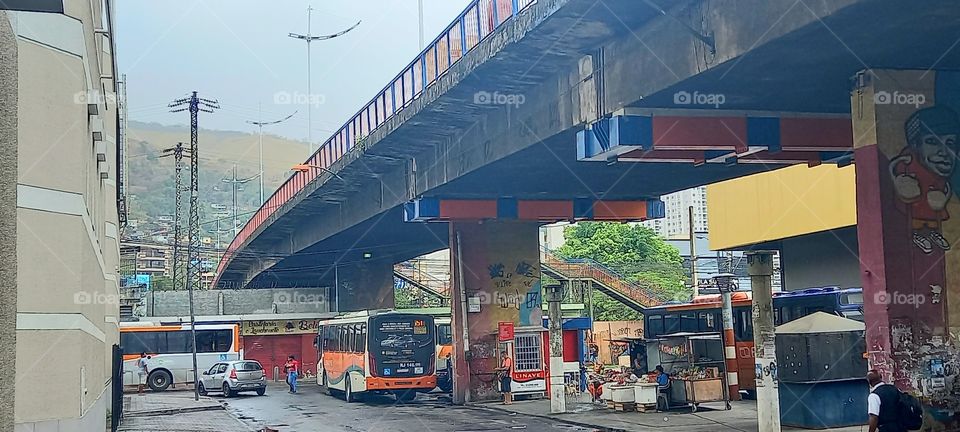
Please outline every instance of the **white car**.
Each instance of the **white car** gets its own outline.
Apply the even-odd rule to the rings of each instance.
[[[241,360],[237,361],[220,362],[215,364],[208,370],[203,372],[199,380],[198,394],[206,396],[210,391],[222,393],[224,397],[230,397],[240,392],[249,391],[254,391],[261,396],[265,394],[266,388],[266,382],[265,373],[260,363],[254,360]]]

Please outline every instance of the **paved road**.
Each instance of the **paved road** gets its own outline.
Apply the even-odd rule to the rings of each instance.
[[[323,394],[317,386],[306,382],[299,394],[293,395],[287,393],[284,385],[271,385],[266,396],[246,395],[222,400],[233,414],[257,430],[267,427],[284,432],[344,431],[359,432],[371,431],[424,432],[447,432],[544,431],[558,432],[562,431],[581,432],[590,430],[537,418],[473,408],[453,407],[445,399],[420,395],[416,401],[406,404],[397,404],[393,397],[383,396],[366,397],[362,402],[347,404],[344,400]]]

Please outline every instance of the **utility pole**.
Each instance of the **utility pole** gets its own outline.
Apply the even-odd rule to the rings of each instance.
[[[182,191],[184,190],[182,178],[183,158],[185,157],[190,158],[190,151],[184,147],[184,143],[180,142],[172,148],[163,149],[161,157],[174,157],[175,163],[175,203],[174,226],[174,238],[172,272],[172,284],[174,289],[187,288],[185,284],[186,280],[182,278],[184,271],[182,264],[184,260],[181,243],[183,234],[182,228],[183,220],[183,200]]]
[[[738,372],[739,368],[735,343],[734,332],[732,306],[732,292],[738,290],[738,286],[735,275],[731,273],[721,273],[714,277],[715,283],[721,294],[722,304],[721,314],[722,318],[722,343],[724,347],[724,354],[726,378],[728,400],[740,400],[739,389],[739,377]]]
[[[759,431],[781,431],[775,336],[772,296],[773,251],[752,251],[746,253],[749,274],[751,278],[753,301],[753,317],[756,370],[757,407]]]
[[[694,298],[698,296],[699,294],[697,267],[697,255],[694,220],[694,206],[688,206],[689,237],[690,255],[691,277],[691,284]]]
[[[259,196],[261,205],[265,202],[264,187],[263,151],[263,126],[278,124],[292,118],[297,112],[297,111],[280,120],[264,122],[262,119],[262,104],[258,104],[258,121],[247,121],[248,124],[252,124],[258,127],[259,131]]]
[[[188,231],[187,273],[186,282],[188,289],[189,306],[191,330],[194,388],[195,401],[200,400],[197,386],[198,378],[196,351],[196,339],[194,307],[194,289],[200,285],[201,273],[201,260],[199,254],[200,243],[199,234],[199,222],[198,183],[199,179],[198,160],[198,113],[202,111],[208,113],[212,113],[214,109],[220,109],[216,101],[197,97],[197,91],[193,91],[190,97],[178,99],[170,104],[171,112],[189,111],[191,123],[191,142],[190,146],[191,164],[190,205]]]
[[[234,163],[232,178],[228,178],[222,179],[223,182],[230,183],[232,188],[233,210],[233,226],[232,231],[235,237],[237,234],[239,229],[238,210],[238,190],[240,185],[249,182],[258,176],[253,176],[246,178],[237,178],[237,165]]]
[[[548,305],[548,317],[550,349],[549,363],[550,367],[550,407],[553,414],[566,412],[565,397],[565,388],[563,366],[563,346],[561,305],[564,295],[564,285],[559,284],[546,286]]]
[[[314,102],[312,91],[311,58],[311,42],[319,40],[326,40],[341,36],[356,28],[361,23],[359,21],[351,27],[336,33],[325,35],[315,36],[311,34],[312,6],[308,6],[307,11],[308,18],[307,33],[304,35],[293,33],[288,33],[289,37],[306,41],[307,57],[307,104],[308,110],[307,129],[308,127],[307,139],[309,146],[309,151],[308,158],[312,156],[314,152],[312,137],[312,107]]]
[[[418,0],[418,6],[419,28],[419,45],[421,52],[425,48],[424,25],[423,0]]]

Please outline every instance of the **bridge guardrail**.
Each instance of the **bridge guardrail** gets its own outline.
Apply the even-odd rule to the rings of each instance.
[[[342,157],[365,137],[419,97],[425,89],[445,73],[448,69],[506,21],[531,5],[537,0],[473,0],[457,18],[410,63],[336,132],[321,145],[318,150],[303,163],[327,168]],[[279,208],[298,193],[319,175],[319,169],[293,173],[256,212],[228,246],[218,266],[217,281],[238,248]]]
[[[647,307],[654,306],[664,303],[665,299],[650,288],[628,281],[625,276],[608,267],[589,259],[564,259],[546,250],[542,250],[542,264],[569,279],[592,279]]]

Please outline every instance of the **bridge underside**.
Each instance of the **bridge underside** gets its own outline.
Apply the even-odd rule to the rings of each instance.
[[[895,0],[772,1],[768,0],[660,1],[669,16],[661,16],[648,3],[631,0],[540,0],[486,39],[415,100],[330,168],[340,176],[322,175],[264,224],[225,268],[220,283],[254,287],[311,285],[338,275],[336,263],[386,268],[375,261],[399,261],[449,246],[454,232],[465,231],[463,256],[474,260],[464,289],[468,294],[491,279],[509,279],[508,273],[523,271],[526,283],[538,280],[539,268],[532,268],[531,223],[504,228],[526,241],[510,252],[505,234],[477,226],[478,221],[403,223],[402,204],[416,198],[483,199],[563,199],[646,200],[669,192],[786,166],[781,164],[709,163],[640,163],[588,161],[578,157],[577,132],[625,109],[700,109],[716,113],[752,111],[850,115],[857,170],[860,238],[871,363],[902,387],[925,395],[951,425],[958,410],[957,373],[929,368],[959,361],[960,310],[945,305],[960,302],[960,261],[948,252],[960,236],[959,218],[947,219],[949,211],[960,215],[960,205],[952,196],[960,182],[953,174],[960,131],[960,77],[943,71],[960,69],[960,50],[955,47],[960,28],[960,9],[948,2],[921,0],[906,5]],[[929,295],[924,306],[869,302],[872,295],[891,295]],[[501,105],[475,102],[479,92],[524,96],[523,104]],[[926,104],[897,105],[897,96],[923,94]],[[485,322],[469,316],[458,318],[487,330],[496,314],[483,313]],[[480,253],[470,248],[485,241],[492,252]],[[918,202],[914,189],[934,195]],[[880,69],[880,73],[857,74],[866,69]],[[701,40],[712,35],[713,47]],[[940,156],[946,146],[953,156]],[[512,258],[499,263],[498,254]]]
[[[446,247],[446,227],[403,224],[399,205],[416,197],[557,199],[564,198],[645,199],[678,190],[779,167],[775,165],[618,164],[613,166],[577,161],[576,134],[584,124],[625,107],[678,107],[673,101],[677,91],[724,94],[725,100],[718,110],[746,110],[849,113],[850,79],[864,66],[894,68],[960,67],[957,55],[943,41],[952,40],[958,29],[953,8],[930,0],[905,12],[896,1],[778,2],[689,2],[666,11],[706,32],[715,31],[716,54],[673,19],[658,17],[652,9],[628,0],[602,1],[543,1],[531,7],[530,17],[506,23],[501,36],[488,38],[411,105],[368,137],[364,155],[349,154],[333,167],[346,182],[330,176],[321,177],[308,195],[267,225],[223,270],[221,285],[265,286],[311,281],[328,272],[330,267],[349,246],[377,251],[377,256],[401,260]],[[472,102],[478,92],[525,95],[524,104],[516,106],[479,105]],[[312,269],[306,275],[292,270],[305,265]],[[925,31],[915,31],[919,21]],[[873,31],[862,31],[867,22]]]

